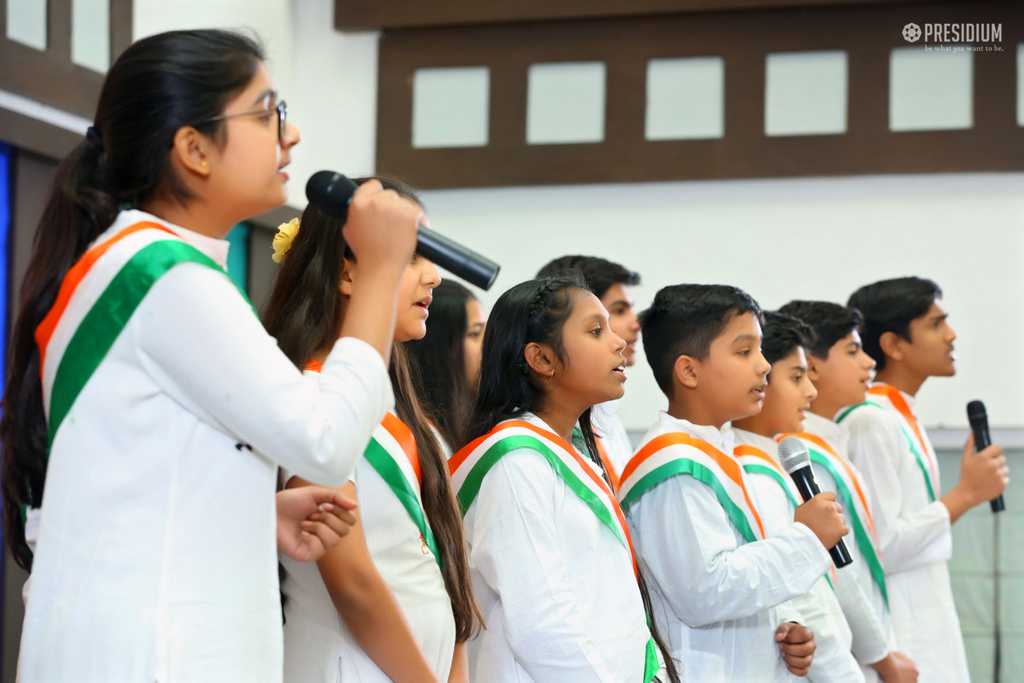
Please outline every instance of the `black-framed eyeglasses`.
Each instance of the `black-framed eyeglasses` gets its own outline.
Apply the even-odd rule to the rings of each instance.
[[[283,142],[285,137],[288,108],[285,101],[280,101],[274,109],[261,109],[240,113],[213,117],[205,120],[200,123],[206,123],[238,117],[264,115],[276,111],[278,119],[278,133],[279,141]]]

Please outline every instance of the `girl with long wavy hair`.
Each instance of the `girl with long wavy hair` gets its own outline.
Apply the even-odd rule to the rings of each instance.
[[[359,522],[339,545],[318,561],[318,569],[284,558],[285,681],[304,681],[469,681],[465,642],[475,633],[479,618],[471,586],[462,525],[449,479],[447,461],[423,411],[410,371],[403,342],[423,337],[434,288],[441,281],[431,261],[415,256],[400,283],[390,374],[396,409],[385,417],[357,465],[354,478],[340,490],[360,503]],[[283,264],[264,317],[266,328],[294,364],[314,375],[349,314],[349,296],[363,276],[362,264],[347,247],[339,221],[310,206],[305,211],[293,240],[284,253]],[[384,185],[420,204],[409,188],[385,179]],[[286,473],[287,486],[303,485],[303,479]]]

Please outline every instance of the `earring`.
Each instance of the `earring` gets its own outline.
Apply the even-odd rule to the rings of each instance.
[[[208,165],[207,160],[206,162],[205,160],[201,162],[201,166],[205,169]]]
[[[547,376],[547,380],[550,381],[553,379],[555,373],[552,371],[550,375]]]

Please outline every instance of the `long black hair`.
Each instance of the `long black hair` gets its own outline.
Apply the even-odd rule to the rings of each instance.
[[[466,304],[477,299],[470,290],[457,282],[444,280],[434,289],[425,336],[419,340],[410,340],[406,345],[420,385],[425,406],[439,432],[450,447],[457,446],[465,430],[468,417],[475,401],[476,392],[473,380],[466,374],[465,345],[468,318]]]
[[[339,290],[344,258],[355,260],[342,235],[343,222],[309,204],[301,217],[299,230],[289,248],[263,318],[264,326],[292,362],[301,370],[318,352],[333,345],[345,313],[345,300]],[[437,541],[445,585],[451,602],[455,621],[457,642],[464,642],[473,637],[481,621],[473,593],[462,521],[449,476],[447,460],[431,429],[423,409],[403,343],[394,343],[389,370],[398,418],[411,429],[415,439],[423,476],[421,489],[424,510]],[[390,189],[423,206],[412,190],[397,180],[378,178],[386,189]],[[361,184],[370,178],[356,178],[354,182]]]
[[[140,208],[156,197],[166,197],[184,204],[193,197],[182,179],[175,174],[169,158],[176,130],[190,125],[222,146],[227,140],[223,121],[202,123],[223,113],[229,102],[247,87],[264,57],[262,48],[253,40],[232,32],[213,30],[168,32],[143,39],[129,47],[110,68],[101,91],[94,124],[87,137],[58,166],[33,243],[33,252],[25,277],[9,351],[0,425],[0,454],[2,458],[3,538],[19,566],[28,569],[31,561],[19,507],[42,505],[48,448],[37,345],[33,333],[52,306],[64,276],[94,240],[112,224],[121,206]]]
[[[524,282],[509,289],[497,301],[491,311],[483,345],[479,392],[470,422],[461,443],[467,443],[487,433],[502,421],[517,418],[528,412],[535,412],[543,406],[545,395],[543,384],[532,379],[525,355],[526,346],[531,343],[543,344],[552,349],[560,363],[565,366],[571,363],[563,345],[563,328],[573,311],[576,301],[590,291],[582,278],[572,274]],[[589,458],[604,472],[604,467],[598,451],[591,421],[591,408],[587,408],[580,416],[578,424]],[[673,659],[652,617],[650,624],[651,634],[662,654],[669,681],[679,683],[680,679]],[[642,567],[636,566],[639,589],[644,607],[649,616],[654,613]]]

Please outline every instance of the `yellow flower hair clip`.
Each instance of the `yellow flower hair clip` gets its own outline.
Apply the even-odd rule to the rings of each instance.
[[[288,222],[280,225],[277,233],[274,237],[272,244],[274,251],[272,258],[274,262],[279,264],[284,262],[286,256],[300,227],[300,220],[296,218]]]

